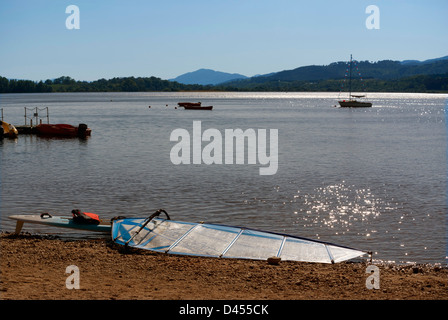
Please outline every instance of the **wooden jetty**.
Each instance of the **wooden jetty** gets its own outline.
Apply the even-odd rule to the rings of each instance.
[[[18,134],[33,134],[45,136],[66,137],[74,137],[85,138],[91,135],[91,129],[87,127],[87,125],[82,123],[77,126],[66,124],[49,124],[49,112],[48,107],[40,108],[37,107],[33,108],[29,108],[25,107],[25,125],[14,126]],[[46,110],[46,116],[42,117],[39,115],[39,111],[43,111],[41,110]],[[3,118],[3,107],[1,110],[2,120]],[[44,123],[43,118],[46,117],[46,123]]]

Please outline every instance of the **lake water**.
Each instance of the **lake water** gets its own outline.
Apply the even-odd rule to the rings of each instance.
[[[15,222],[6,217],[13,214],[35,214],[45,212],[68,216],[73,208],[96,213],[105,220],[119,215],[131,217],[146,217],[161,207],[167,210],[172,219],[238,225],[318,239],[374,252],[374,259],[382,261],[428,263],[445,263],[447,247],[447,158],[447,146],[445,113],[447,95],[426,94],[372,93],[368,96],[374,107],[366,109],[335,109],[338,93],[54,93],[50,94],[14,94],[0,95],[5,121],[19,126],[25,123],[24,108],[48,107],[51,123],[87,124],[92,130],[92,136],[86,140],[43,138],[32,135],[21,135],[15,140],[5,139],[0,142],[1,170],[1,231],[14,231]],[[278,171],[272,175],[260,175],[261,163],[227,164],[173,164],[169,154],[177,142],[169,139],[174,129],[185,129],[193,136],[193,121],[201,121],[202,132],[211,128],[225,136],[226,129],[278,129]],[[25,224],[24,231],[59,234],[64,237],[83,237],[89,234]],[[203,105],[214,105],[213,111],[174,109],[179,101],[201,101]],[[47,111],[41,110],[39,116],[45,116]],[[210,143],[203,140],[202,149]]]

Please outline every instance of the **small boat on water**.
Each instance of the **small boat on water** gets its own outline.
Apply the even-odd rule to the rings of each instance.
[[[340,107],[347,108],[359,108],[372,107],[372,103],[371,102],[359,101],[354,98],[363,98],[366,96],[364,95],[353,95],[352,92],[352,63],[353,65],[352,55],[350,56],[349,69],[349,95],[348,100],[342,100],[338,101]]]
[[[180,102],[179,101],[178,106],[183,107],[188,107],[192,106],[190,107],[197,106],[195,107],[201,106],[201,102],[194,102],[196,103],[188,102]]]
[[[37,133],[41,135],[51,136],[70,137],[79,137],[83,138],[91,135],[91,129],[85,124],[81,124],[77,127],[72,125],[66,124],[38,124],[36,128]]]
[[[180,107],[184,107],[185,110],[212,110],[213,108],[213,106],[201,106],[201,102],[191,103],[193,102],[179,102],[178,105]]]
[[[11,138],[16,138],[18,135],[18,131],[13,125],[3,121],[0,121],[0,138],[6,137]]]
[[[203,106],[205,107],[199,106],[184,106],[185,110],[212,110],[213,108],[213,106]]]
[[[354,99],[348,99],[350,100],[345,100],[339,101],[340,107],[358,108],[367,107],[372,107],[372,103],[368,102],[358,101]],[[351,97],[353,97],[360,98],[365,96],[359,95],[360,96],[351,95]]]

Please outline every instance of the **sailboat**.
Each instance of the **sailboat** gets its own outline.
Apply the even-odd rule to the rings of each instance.
[[[352,92],[351,84],[352,80],[352,65],[353,63],[352,59],[352,55],[350,55],[349,74],[349,99],[347,100],[342,100],[338,101],[341,108],[342,107],[356,108],[363,107],[372,107],[372,103],[370,102],[359,101],[355,99],[357,98],[363,98],[366,96],[364,95],[353,95]]]

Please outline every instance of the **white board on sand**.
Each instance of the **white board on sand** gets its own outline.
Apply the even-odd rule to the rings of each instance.
[[[52,216],[48,214],[42,214],[40,215],[13,215],[8,217],[17,221],[15,233],[18,234],[21,230],[24,223],[35,223],[49,226],[66,228],[84,230],[90,231],[110,233],[111,231],[111,222],[109,221],[100,222],[100,224],[86,224],[74,222],[72,218],[68,217]]]

